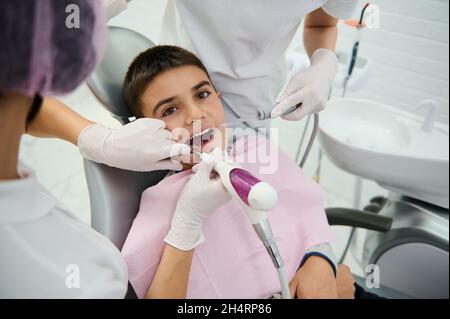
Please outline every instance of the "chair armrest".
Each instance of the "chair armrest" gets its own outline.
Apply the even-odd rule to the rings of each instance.
[[[326,213],[329,224],[333,226],[348,226],[366,229],[375,231],[384,232],[388,232],[391,228],[393,222],[392,218],[387,217],[379,215],[369,212],[359,210],[346,208],[327,208]]]

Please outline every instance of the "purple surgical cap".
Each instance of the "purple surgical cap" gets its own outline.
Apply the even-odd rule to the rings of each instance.
[[[102,0],[10,0],[1,2],[0,11],[0,92],[18,92],[31,96],[38,93],[45,95],[63,95],[71,92],[87,78],[101,58],[106,44],[106,23]]]

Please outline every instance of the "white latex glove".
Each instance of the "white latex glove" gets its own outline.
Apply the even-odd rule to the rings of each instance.
[[[95,124],[84,129],[80,134],[78,140],[78,146],[82,156],[97,163],[102,163],[110,166],[128,170],[137,171],[172,170],[181,170],[183,167],[179,160],[178,155],[185,155],[190,153],[190,147],[185,144],[178,144],[171,140],[173,134],[169,131],[164,129],[166,125],[164,121],[143,118],[135,121],[116,129],[109,128],[100,124]]]
[[[282,116],[283,119],[293,121],[300,120],[310,114],[319,112],[324,110],[331,90],[332,85],[338,71],[339,66],[336,54],[327,49],[320,49],[315,52],[311,58],[311,66],[306,70],[296,73],[290,80],[286,88],[276,100],[276,105],[271,114],[272,118],[276,118],[293,106],[302,103],[302,106],[295,111],[287,115]]]
[[[231,196],[224,186],[218,176],[211,179],[211,173],[214,166],[214,161],[204,160],[196,166],[195,172],[189,181],[185,186],[178,201],[177,207],[171,222],[171,228],[165,238],[165,242],[172,246],[185,251],[191,250],[200,244],[205,240],[202,230],[202,225],[207,217],[231,199]]]

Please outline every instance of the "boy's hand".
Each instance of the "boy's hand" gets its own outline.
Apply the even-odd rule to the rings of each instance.
[[[337,277],[336,280],[337,284],[338,298],[341,299],[355,299],[355,280],[351,272],[349,267],[343,264],[339,264],[338,267]]]
[[[311,256],[297,272],[290,284],[290,289],[292,298],[303,299],[337,299],[338,296],[336,280],[333,269],[329,263],[323,258],[316,256]]]

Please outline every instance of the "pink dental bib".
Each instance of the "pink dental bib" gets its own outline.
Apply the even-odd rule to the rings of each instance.
[[[257,236],[247,216],[237,202],[231,200],[208,217],[203,228],[206,241],[195,248],[189,278],[187,298],[268,298],[274,293],[280,292],[280,286],[276,270],[262,243]],[[278,205],[268,215],[274,235],[284,261],[287,275],[290,280],[295,274],[304,255],[305,250],[317,244],[334,241],[334,237],[326,219],[323,202],[323,196],[320,187],[304,174],[294,161],[276,147],[269,155],[260,160],[255,156],[249,156],[246,161],[240,162],[247,154],[254,154],[257,149],[269,149],[270,142],[264,137],[255,135],[238,140],[234,145],[236,161],[257,178],[270,184],[278,193]],[[180,193],[192,174],[189,170],[168,177],[143,193],[139,212],[133,223],[122,251],[128,266],[129,279],[139,298],[144,297],[153,279],[161,259],[165,245],[163,240],[169,229]],[[266,173],[260,168],[269,166],[276,167],[273,173]]]

